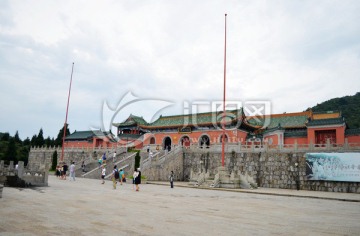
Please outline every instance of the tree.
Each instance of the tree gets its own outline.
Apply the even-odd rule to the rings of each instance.
[[[45,146],[50,147],[54,145],[54,139],[53,138],[51,139],[49,135],[45,140]]]
[[[52,163],[51,170],[55,170],[57,165],[57,151],[55,150],[52,156]]]
[[[318,112],[337,111],[341,111],[342,116],[345,117],[345,120],[349,128],[360,128],[360,111],[359,107],[360,101],[360,92],[359,92],[352,96],[346,96],[339,98],[334,98],[319,104],[311,108],[313,112]]]
[[[16,149],[15,139],[14,138],[10,138],[8,146],[5,154],[5,158],[4,158],[8,165],[10,162],[11,161],[15,161],[17,160],[16,157],[17,156]]]
[[[62,146],[62,141],[64,133],[64,125],[59,131],[59,132],[56,139],[55,140],[54,145],[57,146]],[[68,124],[66,124],[66,131],[65,136],[66,136],[70,135],[70,131],[68,127]]]
[[[139,168],[140,166],[140,160],[141,158],[139,153],[141,152],[139,151],[138,150],[135,156],[135,169]]]
[[[16,131],[14,138],[16,143],[21,144],[22,144],[22,142],[20,138],[19,137],[18,131]]]
[[[3,133],[3,136],[1,137],[1,141],[9,141],[10,136],[9,133]]]
[[[44,146],[45,142],[43,135],[43,131],[42,128],[41,128],[38,135],[36,139],[36,145],[40,147]]]
[[[26,146],[30,146],[31,144],[31,142],[28,136],[23,142],[23,145]]]
[[[30,148],[29,146],[23,146],[19,148],[18,148],[17,152],[18,156],[17,160],[19,161],[23,161],[25,166],[27,165],[28,161],[29,154]]]
[[[37,136],[35,135],[33,135],[30,142],[31,146],[37,146]]]

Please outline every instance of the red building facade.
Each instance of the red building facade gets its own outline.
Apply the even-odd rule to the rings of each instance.
[[[215,144],[221,144],[222,140],[222,135],[225,135],[225,142],[229,143],[246,145],[250,144],[275,146],[284,145],[323,145],[330,144],[334,145],[355,144],[360,144],[360,129],[349,129],[345,121],[340,112],[328,112],[316,113],[309,111],[293,113],[275,114],[262,117],[246,116],[241,108],[241,110],[227,111],[226,118],[222,124],[221,114],[214,112],[183,115],[167,116],[160,116],[158,119],[151,123],[146,122],[142,117],[131,115],[124,121],[120,123],[112,123],[117,129],[116,136],[108,132],[96,131],[76,131],[65,138],[65,148],[112,148],[120,145],[139,149],[148,146],[161,150],[166,149],[170,150],[174,146],[182,146],[186,148],[193,147],[205,148]]]

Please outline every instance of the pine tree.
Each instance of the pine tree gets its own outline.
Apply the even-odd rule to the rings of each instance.
[[[140,166],[140,160],[141,158],[139,153],[141,152],[139,151],[137,151],[135,158],[135,169],[139,168]]]
[[[28,136],[23,142],[23,146],[30,146],[31,144],[31,142]]]
[[[18,131],[16,131],[16,133],[14,137],[16,143],[22,144],[22,142],[19,136]]]
[[[43,132],[42,128],[41,128],[38,135],[36,139],[36,146],[42,147],[43,145],[44,147],[45,141],[43,136]]]
[[[1,136],[1,141],[9,141],[10,137],[9,133],[3,133],[2,138]]]
[[[64,125],[59,131],[59,132],[56,139],[55,140],[54,145],[57,146],[62,146],[62,141],[64,133]],[[68,127],[68,124],[66,124],[66,134],[65,134],[66,136],[70,135],[70,131]]]
[[[57,163],[57,151],[55,150],[52,156],[52,164],[51,169],[52,171],[56,169]]]
[[[10,138],[9,142],[5,155],[5,160],[9,165],[10,161],[14,161],[18,160],[16,158],[16,147],[15,140],[14,138]]]
[[[30,142],[31,146],[37,146],[37,136],[35,135],[33,135]]]

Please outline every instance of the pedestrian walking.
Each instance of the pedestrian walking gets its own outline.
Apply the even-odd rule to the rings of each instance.
[[[122,186],[122,183],[127,181],[125,179],[125,174],[123,169],[120,169],[119,176],[119,181]]]
[[[139,191],[139,186],[141,183],[141,173],[140,168],[137,168],[137,174],[135,180],[136,191]]]
[[[133,175],[133,190],[135,187],[135,179],[137,178],[138,174],[137,169],[135,169]]]
[[[103,162],[102,158],[99,158],[98,160],[99,168],[101,168],[103,163]]]
[[[56,167],[56,174],[57,178],[60,178],[61,176],[61,168],[58,164]]]
[[[119,179],[119,172],[117,168],[117,165],[114,165],[114,169],[113,170],[112,175],[113,189],[116,189],[117,180]]]
[[[171,188],[175,187],[173,185],[174,178],[174,174],[172,170],[169,177],[170,183]]]
[[[82,161],[81,168],[82,168],[82,172],[86,172],[85,169],[85,163],[86,162]]]
[[[69,180],[71,181],[71,180],[75,181],[75,162],[72,162],[71,166],[70,164],[70,176]]]
[[[66,173],[68,169],[68,167],[66,163],[64,161],[62,168],[62,179],[66,180]]]
[[[104,152],[104,154],[102,156],[102,163],[106,164],[106,158],[107,160],[106,156],[106,152]]]
[[[105,181],[106,170],[106,166],[104,165],[103,164],[101,174],[102,184],[106,183],[105,182],[104,179]]]
[[[113,154],[113,162],[115,162],[116,158],[116,150]]]

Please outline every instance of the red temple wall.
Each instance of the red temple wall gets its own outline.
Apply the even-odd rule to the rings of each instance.
[[[335,130],[336,134],[336,143],[339,144],[344,144],[345,140],[345,126],[341,126],[339,127],[332,127],[320,128],[316,128],[308,127],[307,131],[308,135],[308,141],[306,142],[314,144],[316,143],[316,131],[326,131]]]
[[[354,143],[360,143],[360,135],[347,135],[346,137],[348,141],[349,144]]]
[[[279,143],[278,135],[277,134],[274,134],[270,135],[264,137],[264,142],[268,143],[268,145],[278,145]]]
[[[295,140],[297,143],[298,144],[308,144],[307,137],[286,137],[284,140],[284,144],[295,144]]]
[[[164,140],[167,136],[171,138],[172,145],[181,145],[181,139],[186,136],[189,137],[190,141],[191,144],[198,143],[200,138],[204,135],[208,136],[210,140],[210,144],[220,143],[220,138],[223,132],[222,130],[206,130],[202,131],[195,131],[191,133],[180,133],[176,132],[170,133],[160,133],[146,134],[144,138],[144,145],[149,145],[151,137],[155,137],[155,145],[162,145]],[[246,132],[238,130],[233,131],[228,129],[225,133],[227,137],[229,143],[245,142],[247,134]]]

